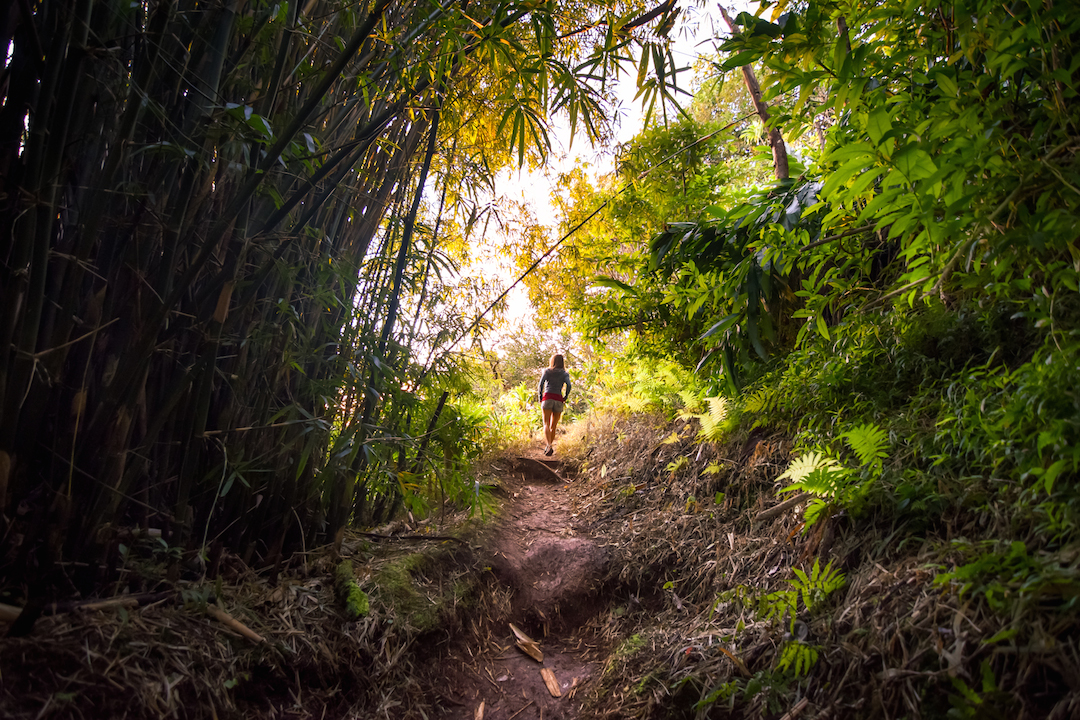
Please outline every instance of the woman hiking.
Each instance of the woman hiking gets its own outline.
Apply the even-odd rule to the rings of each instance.
[[[540,400],[543,414],[544,433],[546,444],[544,455],[549,456],[553,454],[553,444],[557,427],[564,409],[564,405],[569,395],[571,388],[570,376],[564,367],[564,359],[562,354],[554,354],[550,360],[550,366],[543,371],[538,386],[538,396]]]

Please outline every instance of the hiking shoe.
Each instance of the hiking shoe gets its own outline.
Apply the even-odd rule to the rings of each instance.
[[[554,448],[549,446],[545,451],[544,454],[545,456],[549,456],[553,455],[554,450],[552,449]]]

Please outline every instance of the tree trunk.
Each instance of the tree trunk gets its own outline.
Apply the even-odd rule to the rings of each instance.
[[[774,172],[778,180],[787,180],[789,176],[788,158],[785,143],[779,129],[770,124],[770,115],[767,104],[763,101],[760,87],[753,69],[752,65],[742,65],[741,70],[745,85],[751,97],[754,107],[768,134],[769,143],[771,147],[774,161]],[[721,14],[731,33],[735,32],[734,24],[727,10],[721,5]]]

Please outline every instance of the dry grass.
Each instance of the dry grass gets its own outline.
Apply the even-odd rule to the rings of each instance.
[[[788,464],[788,439],[757,431],[722,446],[698,443],[694,425],[660,419],[591,416],[567,428],[559,447],[562,462],[575,465],[578,475],[565,491],[580,533],[592,533],[610,556],[600,609],[576,634],[606,670],[577,691],[589,718],[930,718],[945,717],[1070,718],[1080,716],[1080,622],[1067,602],[1019,603],[1009,618],[993,612],[982,598],[932,584],[937,574],[958,560],[949,540],[994,538],[1009,517],[969,515],[957,508],[925,537],[912,537],[890,517],[836,515],[804,534],[798,508],[759,523],[754,518],[776,502],[776,478]],[[347,537],[338,553],[328,547],[297,556],[277,580],[243,567],[231,582],[179,582],[177,597],[138,608],[74,612],[42,618],[29,638],[0,640],[0,716],[7,718],[212,718],[433,717],[450,701],[431,664],[454,636],[481,655],[461,657],[463,674],[478,666],[482,653],[498,652],[511,603],[507,589],[492,581],[479,550],[484,522],[449,514],[439,526],[395,528],[420,538],[393,541],[356,534]],[[800,602],[795,618],[767,614],[777,595],[791,590],[795,567],[810,573],[815,560],[842,570],[847,582],[809,612]],[[340,557],[352,558],[360,587],[371,595],[371,614],[349,623],[333,598],[333,570]],[[259,644],[237,634],[204,611],[210,593],[225,611],[267,640]],[[809,670],[797,673],[780,665],[799,639],[817,655]],[[422,538],[425,533],[469,537],[469,544]],[[498,483],[497,464],[480,475],[485,482]]]
[[[633,652],[613,654],[602,682],[592,691],[589,712],[596,717],[625,718],[719,717],[772,718],[793,710],[799,717],[878,718],[959,717],[1068,718],[1080,714],[1080,624],[1075,612],[1031,606],[1011,617],[998,616],[984,602],[932,584],[941,567],[950,567],[949,537],[994,537],[994,529],[975,516],[950,518],[942,535],[911,537],[888,518],[835,516],[803,533],[799,508],[763,522],[754,522],[760,511],[777,503],[775,479],[789,463],[787,439],[756,432],[720,446],[698,444],[694,427],[680,422],[671,427],[654,418],[648,422],[622,421],[594,426],[589,458],[591,495],[580,500],[612,557],[612,607],[592,623],[610,647],[638,646]],[[846,584],[811,613],[801,603],[796,618],[766,617],[778,594],[793,589],[794,567],[811,574],[815,559],[823,566],[830,562],[846,574]],[[784,652],[795,653],[792,629],[818,656],[809,673],[780,668]]]
[[[175,597],[143,607],[71,612],[40,618],[30,637],[0,639],[0,716],[7,718],[240,718],[407,717],[427,703],[416,682],[426,640],[456,632],[476,602],[479,571],[469,548],[461,543],[433,540],[386,541],[350,534],[338,554],[330,547],[294,557],[292,564],[274,584],[264,575],[246,568],[232,583],[180,582]],[[372,598],[370,614],[350,623],[334,598],[332,571],[341,556],[355,559],[358,583]],[[207,598],[217,593],[214,604],[266,640],[261,643],[243,637],[207,612]],[[389,575],[409,578],[407,595],[384,580]],[[442,562],[410,562],[413,557],[442,558]],[[429,623],[420,629],[418,616]]]

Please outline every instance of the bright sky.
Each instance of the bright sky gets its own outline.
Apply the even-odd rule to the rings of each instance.
[[[551,242],[558,239],[558,218],[550,200],[553,179],[581,162],[586,162],[595,177],[613,171],[613,154],[611,148],[592,148],[584,137],[578,137],[570,149],[568,123],[559,117],[551,131],[553,146],[546,173],[527,169],[507,172],[497,186],[506,190],[501,196],[508,202],[523,202],[530,206],[533,213],[541,223],[549,228]],[[709,9],[691,7],[684,10],[674,36],[677,40],[672,52],[678,64],[692,67],[699,56],[712,54],[715,38],[727,34],[715,5]],[[633,68],[628,68],[615,86],[620,105],[617,112],[616,141],[621,143],[631,140],[642,128],[643,110],[635,99]],[[516,280],[519,275],[512,265],[512,260],[490,246],[478,249],[478,257],[473,270],[505,287]],[[507,333],[517,333],[531,310],[524,285],[513,288],[508,296],[509,309],[505,324]],[[752,11],[750,0],[736,0],[726,5],[735,14],[744,10]],[[687,73],[679,79],[690,89],[699,78],[693,73]],[[498,343],[496,337],[488,340],[486,347]],[[565,349],[552,346],[545,349],[552,351]]]

